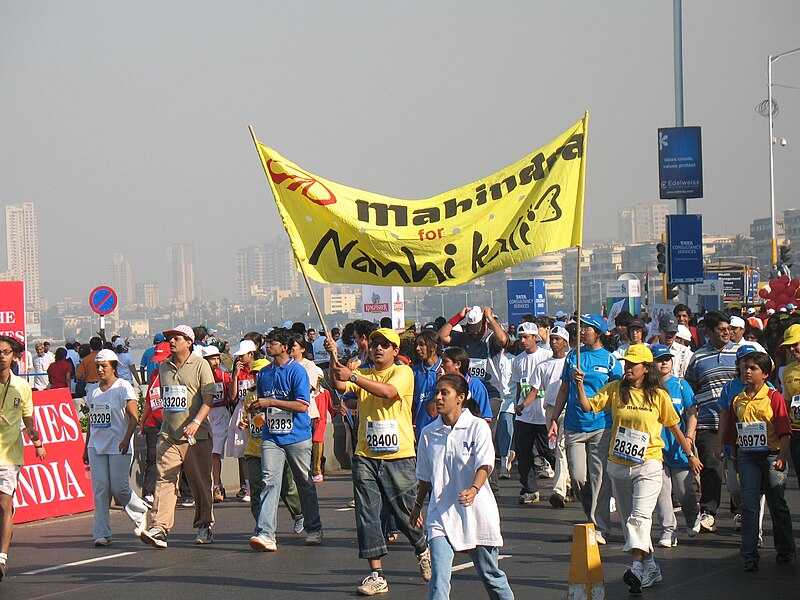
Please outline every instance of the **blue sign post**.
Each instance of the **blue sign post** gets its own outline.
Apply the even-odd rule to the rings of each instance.
[[[670,283],[689,284],[700,283],[704,282],[702,231],[702,215],[667,215],[667,244],[668,248],[667,273],[667,278]]]
[[[694,198],[703,197],[702,151],[701,127],[671,127],[658,129],[659,161],[659,183],[661,199]]]
[[[509,324],[517,325],[524,314],[532,314],[536,317],[547,315],[547,309],[545,283],[544,279],[526,279],[524,280],[507,280],[508,312],[508,320]]]

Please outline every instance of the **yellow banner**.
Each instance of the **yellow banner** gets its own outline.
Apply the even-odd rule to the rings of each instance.
[[[508,267],[544,253],[582,244],[587,115],[551,143],[488,177],[428,199],[406,200],[383,196],[341,185],[309,173],[257,140],[256,145],[284,225],[296,255],[309,277],[321,282],[410,286],[453,286]]]

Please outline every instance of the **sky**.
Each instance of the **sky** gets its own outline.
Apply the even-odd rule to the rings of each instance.
[[[206,299],[235,297],[235,254],[240,247],[287,239],[247,128],[251,124],[259,140],[311,172],[346,185],[400,198],[427,198],[492,173],[542,146],[589,112],[584,241],[616,238],[618,209],[658,201],[657,128],[675,125],[672,0],[542,1],[246,1],[0,1],[0,195],[3,205],[35,202],[39,227],[42,294],[52,303],[66,296],[79,299],[109,280],[111,254],[120,252],[131,262],[134,281],[156,280],[163,300],[169,296],[165,244],[195,244],[197,277]],[[767,95],[767,57],[800,47],[800,3],[795,0],[684,0],[683,5],[685,124],[702,126],[705,198],[689,201],[689,212],[702,214],[706,233],[747,234],[752,219],[769,216],[769,122],[753,110]],[[775,147],[775,186],[777,213],[800,205],[800,52],[773,64],[774,95],[780,106],[774,131],[789,144]]]

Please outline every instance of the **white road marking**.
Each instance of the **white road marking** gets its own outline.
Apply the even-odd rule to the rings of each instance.
[[[351,507],[347,507],[345,508],[335,509],[335,512],[339,512],[354,511],[355,509]]]
[[[463,570],[470,568],[474,566],[474,562],[470,562],[462,564],[453,567],[452,572]],[[501,560],[507,558],[512,557],[512,555],[499,555],[497,560]]]
[[[123,552],[120,553],[79,561],[72,562],[31,571],[20,574],[23,575],[34,575],[70,567],[83,565],[107,560],[132,555],[138,552]]]

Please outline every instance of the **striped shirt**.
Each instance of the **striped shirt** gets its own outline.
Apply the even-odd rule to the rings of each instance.
[[[717,430],[719,418],[719,408],[717,401],[721,394],[724,386],[732,379],[736,377],[736,347],[730,342],[720,350],[712,347],[709,342],[695,352],[686,371],[685,380],[692,388],[696,396],[698,409],[698,429]]]

